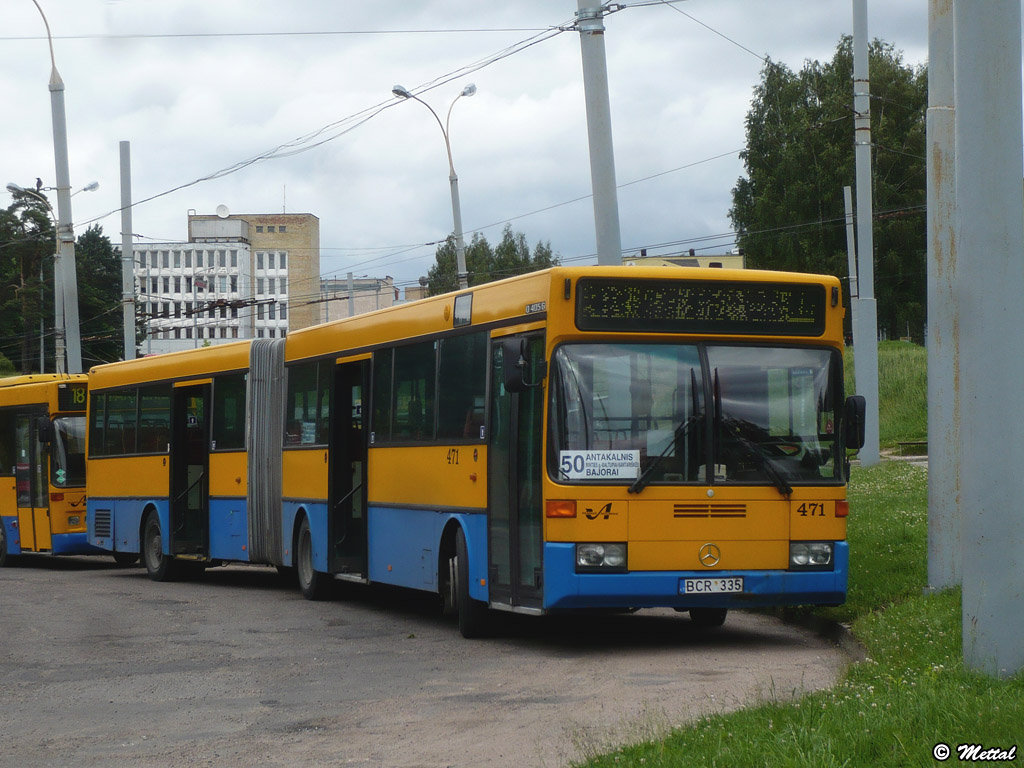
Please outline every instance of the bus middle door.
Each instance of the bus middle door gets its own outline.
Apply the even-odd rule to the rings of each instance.
[[[51,549],[51,534],[48,504],[46,454],[39,440],[38,429],[38,420],[47,418],[44,412],[18,414],[15,418],[15,445],[16,451],[15,468],[18,523],[20,535],[20,546],[26,551],[42,551]]]
[[[205,555],[208,551],[209,505],[209,461],[210,427],[209,421],[211,390],[210,384],[176,386],[173,390],[170,501],[170,552],[175,555]]]

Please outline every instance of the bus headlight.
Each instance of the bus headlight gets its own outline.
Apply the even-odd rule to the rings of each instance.
[[[626,572],[627,560],[627,545],[623,543],[581,543],[576,545],[576,572],[590,572],[594,571],[609,572]]]
[[[790,542],[790,569],[821,570],[830,569],[833,565],[833,542]]]

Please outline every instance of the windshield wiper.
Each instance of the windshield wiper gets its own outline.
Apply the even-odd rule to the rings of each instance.
[[[787,497],[792,494],[793,489],[780,472],[772,457],[768,456],[758,444],[743,435],[738,428],[740,421],[734,418],[726,417],[722,419],[723,426],[730,428],[729,436],[735,439],[749,451],[758,461],[761,467],[780,493]]]
[[[672,438],[663,450],[629,488],[628,492],[632,494],[640,493],[650,482],[654,472],[660,465],[663,459],[667,457],[678,441],[688,435],[693,425],[703,420],[703,414],[696,414],[682,421],[675,429]]]

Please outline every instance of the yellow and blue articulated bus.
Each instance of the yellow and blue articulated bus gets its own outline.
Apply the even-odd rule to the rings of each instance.
[[[294,570],[304,595],[317,599],[333,579],[394,585],[437,593],[468,637],[485,633],[490,609],[530,614],[603,608],[673,607],[701,624],[718,625],[731,607],[843,603],[847,587],[847,451],[863,441],[863,400],[843,396],[843,306],[839,282],[834,277],[738,270],[635,267],[559,267],[293,332],[285,339],[259,340],[95,368],[90,377],[89,542],[107,549],[141,552],[154,579],[224,561],[260,562]],[[151,452],[141,450],[148,410],[169,437]],[[126,423],[136,432],[133,454],[117,444]]]
[[[32,374],[0,379],[0,566],[10,564],[12,557],[27,553],[43,553],[53,555],[99,554],[103,551],[88,545],[86,532],[85,421],[87,377],[83,375]]]

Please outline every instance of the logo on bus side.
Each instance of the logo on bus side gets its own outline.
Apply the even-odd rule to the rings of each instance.
[[[590,507],[587,507],[585,513],[586,518],[590,520],[595,520],[599,518],[606,520],[610,519],[611,516],[619,514],[618,512],[612,511],[612,502],[608,502],[608,503],[596,510]]]

